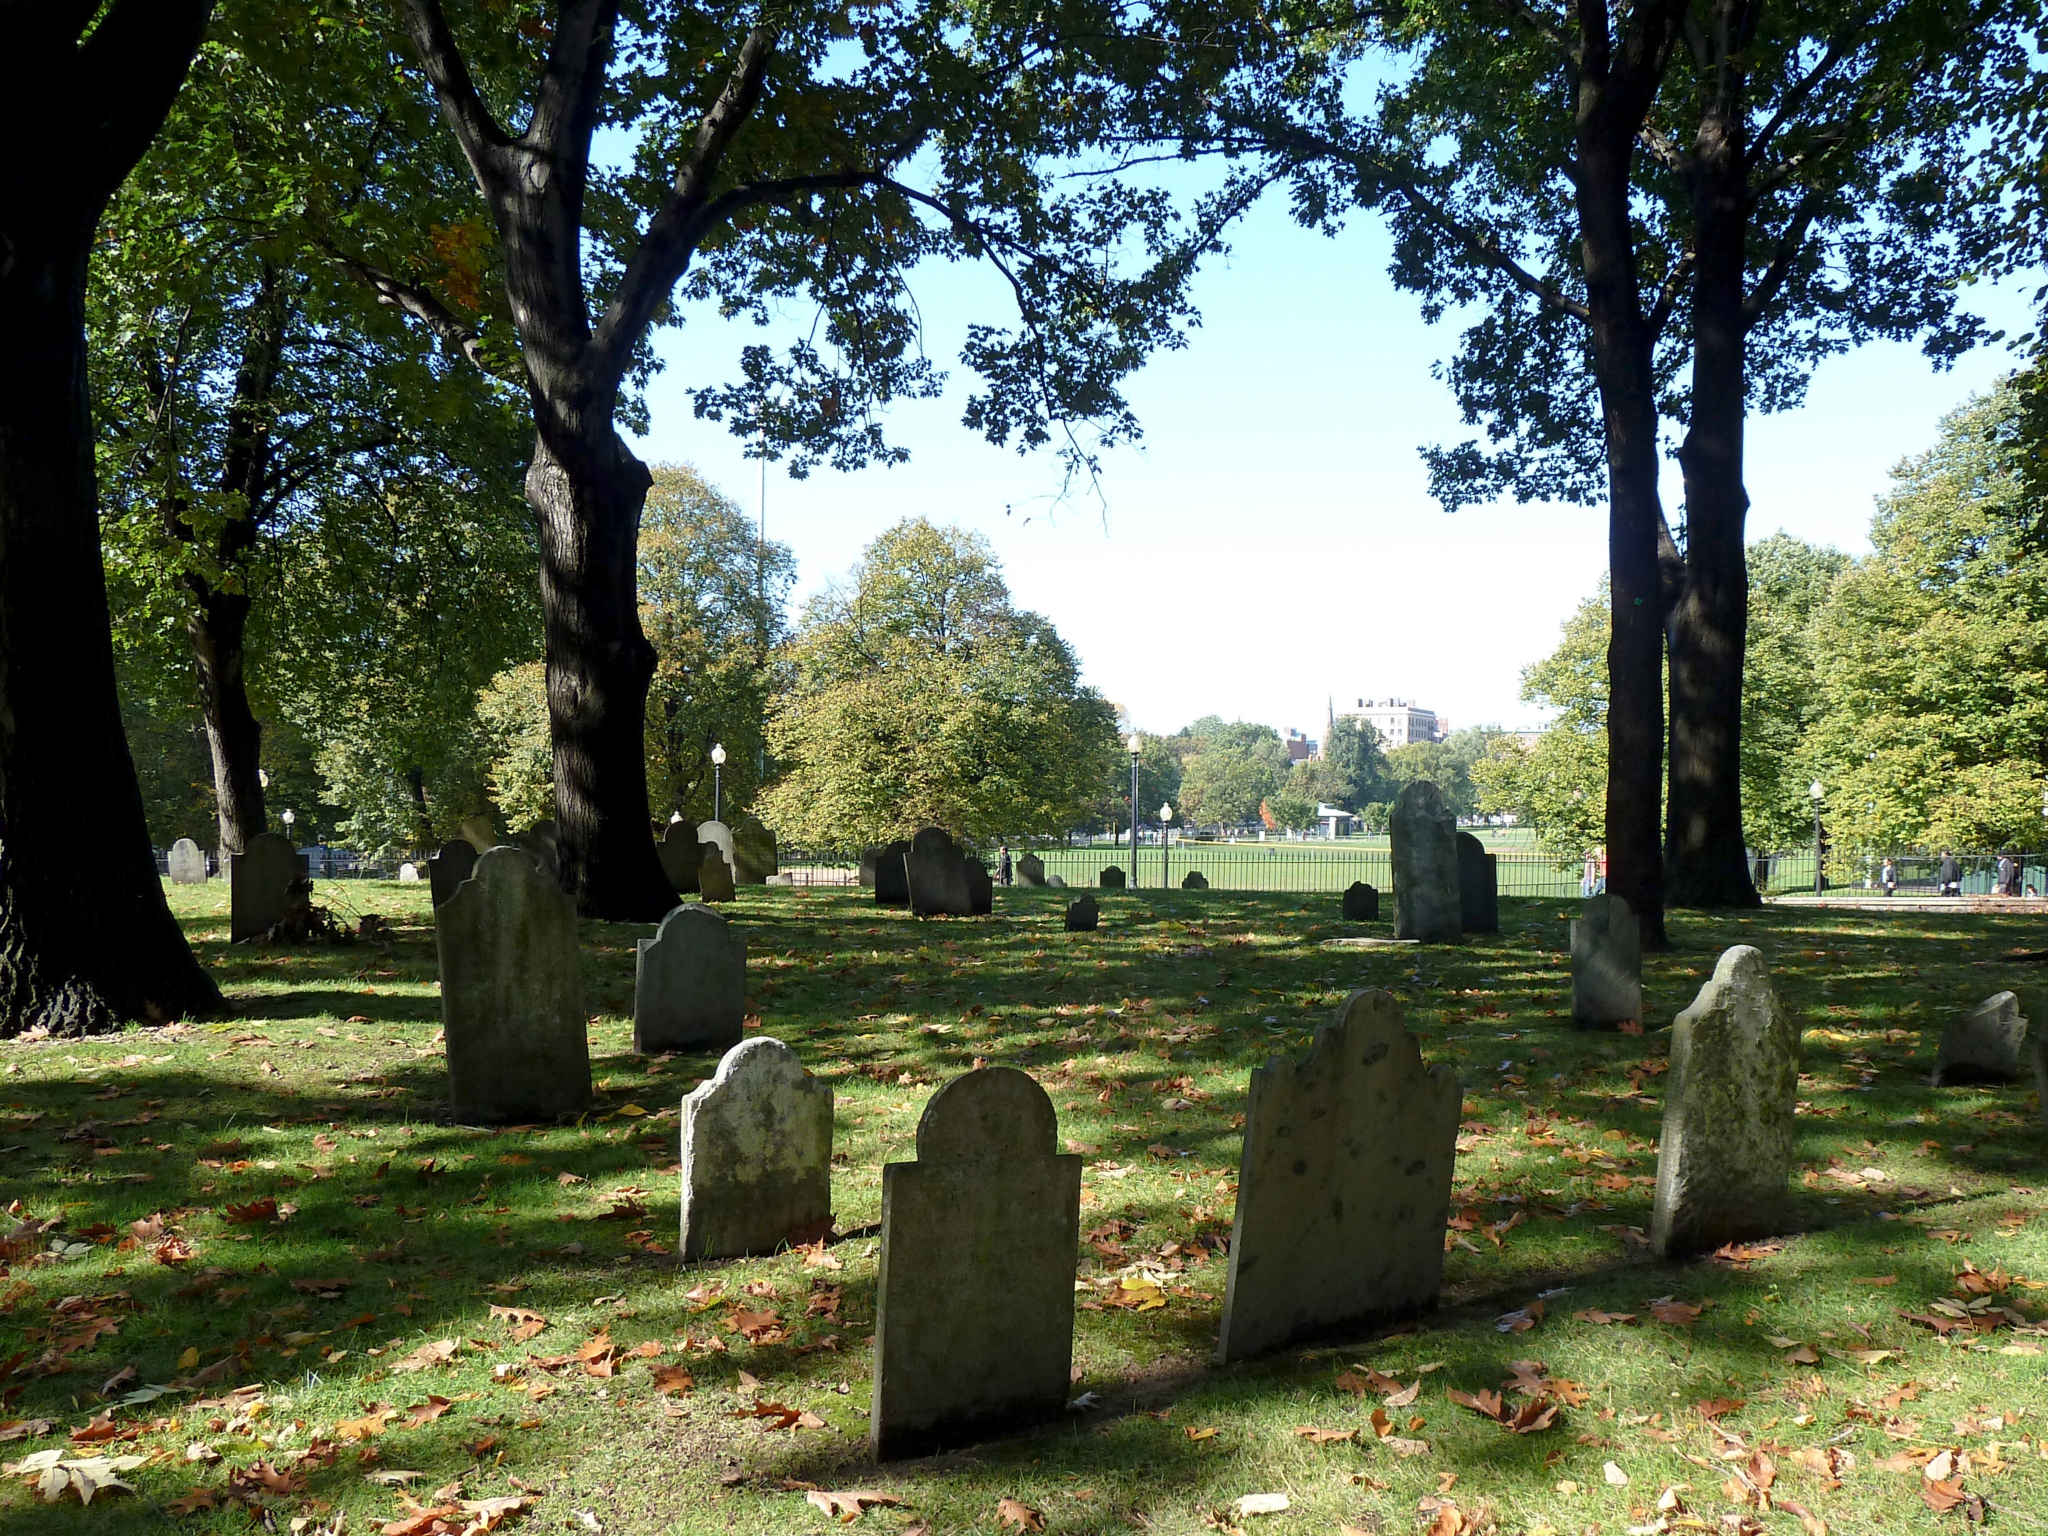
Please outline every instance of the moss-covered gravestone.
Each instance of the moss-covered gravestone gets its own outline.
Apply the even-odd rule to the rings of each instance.
[[[654,935],[637,942],[633,1020],[635,1050],[647,1054],[686,1050],[725,1050],[741,1041],[744,1021],[746,942],[740,931],[709,906],[689,902],[667,913]]]
[[[681,1251],[684,1262],[775,1252],[786,1244],[811,1242],[828,1233],[831,1225],[830,1169],[833,1125],[833,1094],[829,1084],[811,1076],[785,1043],[759,1036],[732,1047],[720,1061],[716,1073],[683,1100],[681,1139],[682,1167]]]

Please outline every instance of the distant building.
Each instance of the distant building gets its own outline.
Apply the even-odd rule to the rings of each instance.
[[[1382,747],[1389,750],[1419,742],[1441,742],[1449,733],[1449,721],[1435,712],[1398,698],[1373,699],[1357,698],[1352,707],[1342,711],[1332,711],[1333,719],[1358,719],[1371,726],[1377,735]]]
[[[1285,739],[1290,765],[1319,758],[1320,754],[1320,743],[1307,737],[1297,729],[1289,728]]]

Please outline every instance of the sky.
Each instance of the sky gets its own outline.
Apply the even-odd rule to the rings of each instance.
[[[1009,322],[1008,294],[985,268],[938,268],[915,282],[929,355],[955,376],[944,400],[893,406],[887,428],[912,454],[906,465],[791,479],[779,464],[762,471],[723,425],[694,419],[688,389],[733,378],[738,347],[763,338],[752,326],[694,315],[657,342],[666,367],[650,387],[651,433],[634,446],[648,460],[690,462],[754,516],[798,557],[797,601],[850,570],[868,542],[897,520],[915,515],[981,532],[995,548],[1017,604],[1046,615],[1080,656],[1085,678],[1147,732],[1169,733],[1207,713],[1321,735],[1330,700],[1402,696],[1461,725],[1535,726],[1542,714],[1519,700],[1520,669],[1552,650],[1565,617],[1595,589],[1605,565],[1605,507],[1498,504],[1445,514],[1430,497],[1418,446],[1473,436],[1431,368],[1456,345],[1453,325],[1425,326],[1414,297],[1391,286],[1384,233],[1363,219],[1335,240],[1300,230],[1271,198],[1235,232],[1231,257],[1204,270],[1194,294],[1203,319],[1184,350],[1158,356],[1126,386],[1146,433],[1140,445],[1106,454],[1099,490],[1061,497],[1062,469],[1050,453],[1026,457],[992,447],[959,423],[966,392],[957,343],[969,319]],[[1861,553],[1874,501],[1900,458],[1930,445],[1941,417],[2014,366],[2004,348],[1984,348],[1941,374],[1911,345],[1877,344],[1822,364],[1801,410],[1749,420],[1750,540],[1780,531]],[[2024,327],[2025,305],[2015,288],[1986,291],[1979,308],[1998,325]],[[1666,507],[1678,502],[1676,465],[1665,464]],[[784,325],[808,325],[809,310],[793,308]]]

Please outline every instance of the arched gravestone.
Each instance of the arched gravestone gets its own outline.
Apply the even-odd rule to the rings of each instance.
[[[1712,977],[1672,1026],[1650,1239],[1660,1256],[1679,1257],[1781,1230],[1794,1149],[1800,1028],[1776,998],[1759,950],[1738,945],[1721,954]]]
[[[455,840],[445,844],[427,859],[427,868],[432,904],[438,908],[452,895],[457,887],[473,873],[478,857],[476,848],[466,840]]]
[[[202,884],[207,878],[206,856],[192,838],[180,838],[173,843],[167,854],[167,871],[174,884]]]
[[[1344,892],[1342,900],[1342,915],[1345,920],[1356,922],[1375,922],[1379,920],[1379,894],[1376,888],[1364,882],[1353,882]]]
[[[743,1038],[746,949],[745,937],[725,918],[702,903],[686,903],[667,913],[654,935],[637,941],[634,1005],[634,1049],[643,1053],[730,1048]]]
[[[1499,929],[1498,882],[1496,855],[1486,851],[1478,838],[1471,833],[1459,832],[1456,836],[1457,870],[1461,929],[1467,933],[1497,933]]]
[[[906,859],[912,849],[909,840],[895,840],[877,850],[873,882],[876,905],[907,906],[910,901]]]
[[[418,865],[411,861],[406,861],[401,863],[397,872],[397,880],[401,883],[419,883],[421,877]]]
[[[733,836],[730,828],[724,822],[715,820],[700,823],[696,829],[700,843],[715,846],[737,881]]]
[[[1209,884],[1204,875],[1198,871],[1190,871],[1183,877],[1181,888],[1185,890],[1205,890],[1209,888]]]
[[[704,849],[694,826],[681,822],[669,823],[663,833],[657,850],[664,873],[671,887],[679,894],[692,894],[698,891]]]
[[[1099,928],[1099,909],[1094,897],[1085,895],[1069,903],[1066,909],[1064,923],[1067,932],[1094,932]]]
[[[1462,1094],[1450,1067],[1426,1068],[1396,999],[1382,991],[1358,991],[1349,997],[1303,1057],[1274,1057],[1251,1074],[1218,1362],[1231,1361],[1334,1330],[1402,1317],[1434,1306],[1442,1277],[1443,1247]]]
[[[239,942],[264,935],[287,914],[293,886],[309,877],[307,861],[284,836],[266,832],[251,840],[244,852],[228,857],[231,916],[231,942]]]
[[[1099,887],[1106,889],[1124,889],[1127,885],[1127,878],[1124,870],[1119,866],[1112,865],[1104,868],[1099,874]]]
[[[456,1118],[472,1123],[554,1118],[586,1108],[591,1088],[585,1016],[582,1003],[574,903],[551,872],[527,850],[509,846],[491,849],[478,859],[473,873],[435,913],[443,1021],[451,1095]]]
[[[698,891],[702,901],[709,903],[725,903],[735,901],[736,891],[731,865],[715,845],[706,843],[702,847],[702,858],[699,869]]]
[[[732,852],[736,884],[762,885],[779,872],[777,843],[774,834],[752,815],[747,815],[731,830]]]
[[[870,1446],[879,1459],[916,1455],[1061,1413],[1071,1375],[1081,1158],[1057,1153],[1057,1119],[1052,1101],[1032,1078],[1015,1068],[993,1067],[971,1072],[942,1087],[928,1103],[918,1126],[916,1162],[886,1164],[883,1172],[882,1249],[878,1276]]]
[[[1043,861],[1034,853],[1026,853],[1017,860],[1015,867],[1016,877],[1019,884],[1029,887],[1042,887],[1047,883]]]
[[[1624,1022],[1640,1022],[1643,1016],[1639,922],[1622,896],[1606,893],[1583,899],[1580,917],[1570,921],[1570,942],[1573,1021],[1579,1028],[1613,1028]]]
[[[1414,780],[1400,791],[1390,818],[1396,938],[1418,940],[1425,943],[1454,943],[1462,935],[1455,820],[1434,783]]]
[[[920,916],[945,915],[974,916],[966,859],[950,835],[941,828],[927,826],[917,831],[904,858],[909,901],[913,914]]]
[[[721,1060],[715,1074],[683,1100],[681,1140],[682,1160],[681,1253],[684,1263],[774,1252],[785,1244],[814,1241],[830,1231],[833,1094],[828,1084],[809,1075],[793,1051],[774,1038],[758,1037],[732,1047]]]

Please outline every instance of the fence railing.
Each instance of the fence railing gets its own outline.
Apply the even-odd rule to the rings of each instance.
[[[1815,851],[1811,847],[1763,856],[1751,871],[1761,893],[1768,895],[1809,894],[1815,891]],[[1865,891],[1882,896],[1883,854],[1843,856],[1831,852],[1825,862],[1826,891],[1840,894]],[[1941,894],[1938,883],[1939,854],[1911,853],[1892,854],[1899,896],[1932,896]],[[1971,896],[2001,895],[1997,854],[1954,854],[1960,873],[1960,895]],[[2048,854],[2032,852],[2013,856],[2010,894],[2021,895],[2048,892]]]
[[[347,850],[308,847],[300,850],[307,858],[309,876],[314,879],[396,879],[402,859],[381,859],[357,854]],[[165,877],[169,875],[168,850],[156,849],[153,853],[158,874]],[[209,878],[224,878],[225,872],[216,855],[208,852],[207,857]]]

